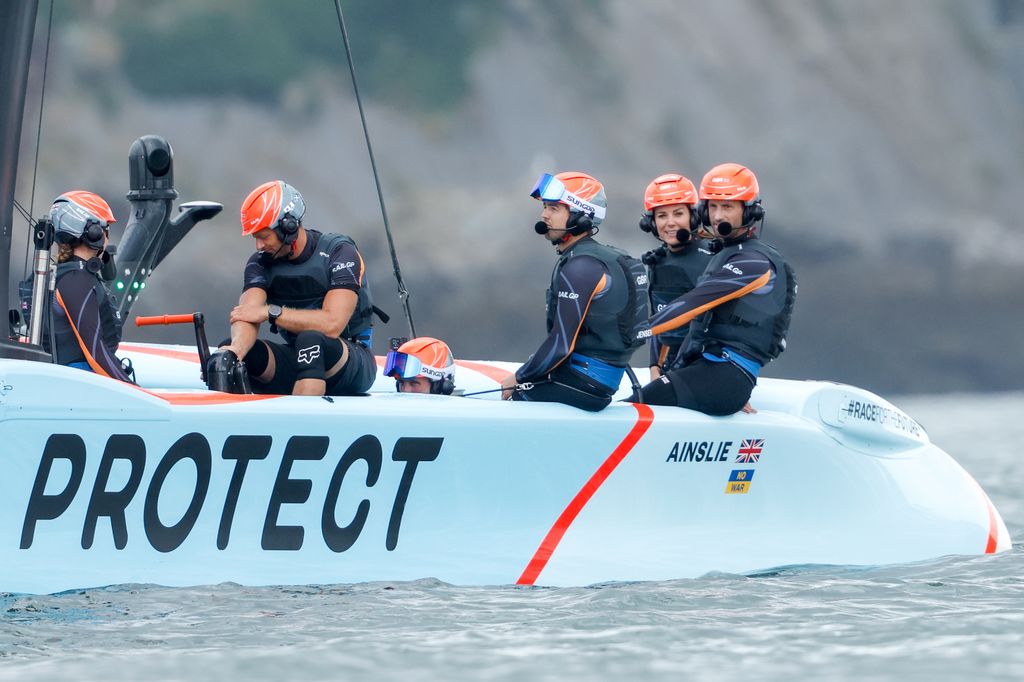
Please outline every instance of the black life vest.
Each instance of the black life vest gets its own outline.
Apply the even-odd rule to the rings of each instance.
[[[668,304],[692,290],[705,270],[712,256],[702,243],[689,243],[686,248],[680,251],[672,251],[664,247],[652,251],[646,261],[649,265],[651,314],[656,314],[665,308]],[[689,330],[689,323],[678,328],[659,335],[659,341],[663,344],[675,349],[684,341]],[[669,353],[670,358],[675,353]]]
[[[330,288],[330,257],[333,251],[342,244],[357,245],[348,235],[324,233],[308,229],[306,233],[310,243],[310,257],[298,262],[284,258],[276,259],[266,259],[263,263],[266,276],[267,301],[289,308],[307,310],[320,309]],[[372,327],[373,302],[364,269],[356,307],[348,323],[341,334],[342,338],[353,340],[360,337]],[[278,333],[289,343],[293,343],[297,335],[278,327]]]
[[[103,343],[112,355],[116,354],[122,335],[123,321],[114,304],[114,300],[97,273],[90,272],[86,266],[87,261],[77,258],[61,263],[56,267],[55,282],[58,287],[62,277],[70,272],[81,270],[89,273],[93,279],[91,283],[96,299],[99,312]],[[50,301],[53,321],[54,361],[59,364],[66,365],[76,362],[85,362],[86,358],[68,318],[68,314],[53,295]]]
[[[726,345],[764,365],[777,357],[786,348],[786,339],[797,291],[796,277],[792,268],[773,247],[757,239],[748,239],[727,246],[712,258],[706,270],[709,276],[719,271],[730,257],[740,251],[755,251],[762,254],[770,261],[775,273],[775,282],[771,292],[761,295],[751,293],[714,308],[692,322],[685,348],[685,356],[688,361],[705,352],[717,353]]]
[[[551,285],[547,292],[547,332],[553,329],[560,270],[571,257],[591,256],[603,264],[611,280],[602,294],[592,300],[576,340],[574,351],[620,367],[627,366],[634,350],[645,343],[650,331],[644,329],[648,314],[648,276],[642,263],[623,251],[597,242],[590,236],[577,242],[561,256],[552,274]]]

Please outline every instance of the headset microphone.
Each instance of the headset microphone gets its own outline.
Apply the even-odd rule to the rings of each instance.
[[[535,222],[534,228],[536,233],[542,235],[547,234],[550,230],[547,224],[542,221]]]
[[[733,226],[728,221],[724,221],[715,226],[716,231],[720,236],[725,237],[731,234],[733,230]]]

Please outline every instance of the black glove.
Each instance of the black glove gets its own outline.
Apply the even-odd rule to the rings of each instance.
[[[241,362],[233,351],[226,349],[219,349],[211,355],[206,368],[207,385],[210,390],[239,394],[247,394],[252,393],[245,364]]]

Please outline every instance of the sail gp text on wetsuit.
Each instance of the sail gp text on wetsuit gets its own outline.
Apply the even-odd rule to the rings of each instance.
[[[538,349],[516,373],[516,379],[518,383],[539,381],[560,365],[571,355],[591,300],[602,294],[609,279],[607,271],[601,262],[591,257],[583,256],[569,259],[561,269],[556,286],[557,290],[554,298],[557,302],[553,325],[547,336]]]
[[[652,316],[650,322],[652,333],[656,335],[679,328],[705,312],[746,294],[761,295],[771,293],[775,285],[776,275],[768,258],[756,250],[738,251],[714,272],[706,272],[701,278],[697,287],[674,301]]]
[[[143,437],[133,434],[113,434],[107,438],[91,489],[82,523],[81,548],[92,549],[99,519],[108,518],[115,549],[122,550],[129,544],[129,517],[132,527],[142,526],[148,543],[159,552],[172,552],[187,540],[208,501],[220,510],[215,539],[212,524],[202,525],[203,542],[215,542],[218,550],[228,549],[234,515],[241,499],[244,509],[267,508],[260,541],[263,550],[300,550],[304,542],[304,526],[278,523],[284,505],[303,505],[308,501],[315,482],[329,481],[319,522],[324,543],[333,552],[345,552],[357,541],[371,512],[370,499],[361,499],[351,520],[344,527],[337,524],[336,511],[343,494],[359,482],[345,486],[347,474],[357,462],[366,467],[365,488],[374,488],[385,465],[381,442],[375,435],[363,435],[347,446],[333,467],[310,479],[291,475],[293,465],[299,461],[322,462],[332,447],[328,436],[291,436],[285,443],[271,489],[258,492],[252,482],[242,487],[248,473],[266,464],[275,442],[270,435],[229,435],[224,442],[219,460],[214,459],[208,438],[196,431],[182,436],[158,459],[149,454]],[[43,537],[50,522],[60,518],[70,509],[82,486],[88,455],[85,441],[76,433],[51,434],[46,441],[25,511],[19,549],[30,550],[38,532]],[[397,547],[401,522],[419,463],[436,461],[443,443],[442,437],[399,437],[394,444],[390,460],[404,465],[392,505],[385,540],[386,550],[393,551]],[[159,507],[183,508],[184,499],[160,503],[166,484],[174,468],[179,465],[196,471],[192,491],[176,486],[174,494],[189,497],[187,508],[178,520],[168,525],[158,512]],[[214,467],[231,467],[230,479],[225,489],[211,491],[211,480],[227,480],[226,471],[213,476]],[[121,489],[107,490],[112,482],[124,480],[125,463],[130,471]],[[140,493],[145,473],[149,473],[144,495]],[[66,527],[59,532],[59,538],[66,537]]]

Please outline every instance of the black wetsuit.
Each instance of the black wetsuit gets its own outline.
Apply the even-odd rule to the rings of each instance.
[[[647,253],[642,260],[647,263],[650,276],[650,298],[652,314],[657,314],[678,298],[690,292],[696,285],[710,261],[711,254],[703,242],[690,241],[677,250],[672,250],[664,246]],[[658,335],[652,335],[649,344],[649,367],[659,366],[663,372],[682,359],[680,351],[689,329],[689,323]]]
[[[548,335],[537,350],[515,374],[517,382],[534,384],[530,390],[513,392],[513,400],[560,402],[590,411],[599,411],[609,404],[633,349],[644,343],[634,335],[646,312],[646,277],[639,262],[620,251],[598,243],[589,237],[577,242],[562,255],[554,271],[548,297]],[[636,284],[637,271],[644,282]]]
[[[283,329],[278,330],[285,342],[258,341],[244,358],[255,393],[290,394],[297,379],[325,379],[327,395],[351,395],[365,393],[373,383],[376,371],[375,359],[370,349],[372,304],[366,284],[363,261],[357,247],[350,238],[306,229],[306,246],[296,259],[281,258],[273,259],[257,252],[246,263],[243,289],[260,288],[267,292],[268,303],[299,309],[320,309],[329,290],[342,289],[353,291],[358,297],[357,306],[340,338],[330,338],[317,331],[290,332]],[[269,360],[268,347],[275,357],[274,377],[265,384],[255,379],[265,371]],[[343,368],[330,378],[324,374],[342,358],[342,344],[348,345],[349,357]]]
[[[761,367],[782,351],[795,296],[795,276],[775,250],[752,239],[728,244],[721,254],[713,259],[697,287],[650,318],[651,332],[661,334],[693,322],[684,352],[684,366],[671,370],[642,389],[643,403],[673,405],[694,409],[713,415],[728,415],[739,411],[748,401]],[[733,316],[732,312],[742,297],[767,297],[761,300],[773,302],[763,324],[757,327]],[[715,331],[733,341],[715,338]],[[752,339],[750,345],[742,342],[746,335]]]
[[[127,382],[132,382],[116,353],[122,331],[121,319],[103,283],[97,274],[86,268],[89,262],[74,255],[69,261],[58,265],[52,306],[55,362],[90,369],[98,374]]]

